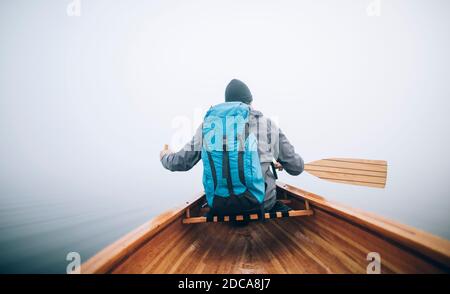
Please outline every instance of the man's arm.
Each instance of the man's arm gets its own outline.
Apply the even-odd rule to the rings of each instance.
[[[304,169],[304,162],[302,158],[295,152],[295,148],[291,145],[287,138],[281,130],[279,130],[279,155],[277,160],[287,172],[291,175],[298,175],[302,173]]]
[[[171,171],[186,171],[191,169],[201,158],[201,134],[202,130],[201,126],[197,129],[196,133],[189,143],[188,143],[179,151],[175,153],[167,152],[162,152],[161,158],[161,162],[163,166],[167,169]]]

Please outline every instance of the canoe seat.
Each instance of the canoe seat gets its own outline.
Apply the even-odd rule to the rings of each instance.
[[[181,221],[185,224],[191,224],[211,222],[230,222],[249,221],[253,221],[260,220],[260,214],[256,213],[249,214],[231,215],[212,215],[192,217],[190,215],[190,211],[189,206],[186,210],[186,217]],[[310,210],[309,204],[307,200],[305,200],[305,209],[298,210],[280,211],[273,211],[264,213],[264,219],[282,218],[286,217],[309,216],[313,214],[312,208]]]

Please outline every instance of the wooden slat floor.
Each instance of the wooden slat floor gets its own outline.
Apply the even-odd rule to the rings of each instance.
[[[341,219],[317,208],[314,216],[277,219],[264,222],[253,222],[243,227],[238,227],[225,223],[207,223],[191,225],[183,225],[179,219],[173,223],[134,252],[113,269],[112,273],[366,273],[366,268],[369,262],[365,259],[369,252],[378,252],[381,256],[381,273],[425,273],[446,271],[439,266],[365,229]]]

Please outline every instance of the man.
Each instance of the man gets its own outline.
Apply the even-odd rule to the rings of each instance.
[[[226,86],[225,97],[225,102],[241,102],[250,106],[249,118],[248,119],[250,127],[256,135],[257,139],[257,145],[262,174],[265,184],[265,193],[262,208],[266,211],[272,211],[289,210],[289,208],[276,201],[276,197],[275,170],[271,172],[271,167],[275,159],[275,168],[286,170],[290,175],[298,175],[304,170],[304,163],[302,159],[296,152],[282,131],[268,118],[264,117],[262,113],[252,108],[251,105],[253,99],[250,91],[246,84],[239,80],[234,79]],[[169,150],[161,150],[160,157],[163,166],[167,169],[173,171],[186,171],[192,168],[202,157],[203,131],[202,126],[200,126],[191,141],[185,145],[183,149],[178,152],[174,153]]]

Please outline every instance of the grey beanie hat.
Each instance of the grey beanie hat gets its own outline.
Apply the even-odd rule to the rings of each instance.
[[[227,86],[225,92],[225,101],[228,102],[236,102],[234,101],[242,102],[248,104],[252,103],[252,95],[249,89],[246,84],[241,81],[237,79],[234,79],[230,81],[230,82]]]

